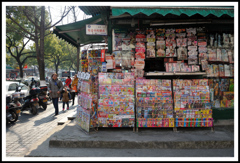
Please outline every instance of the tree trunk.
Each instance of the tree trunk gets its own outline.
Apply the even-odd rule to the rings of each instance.
[[[45,80],[45,72],[44,57],[44,42],[45,26],[45,6],[42,6],[41,9],[41,15],[40,30],[40,50],[39,59],[40,57],[39,62],[39,69],[40,79],[40,83],[43,83],[44,84],[43,80],[44,82]]]
[[[58,64],[55,64],[55,68],[57,75],[58,73]]]
[[[23,77],[23,65],[20,60],[21,59],[17,59],[18,65],[19,65],[20,75],[21,80]]]

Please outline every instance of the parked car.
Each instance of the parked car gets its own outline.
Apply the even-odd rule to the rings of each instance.
[[[20,86],[21,88],[21,92],[24,92],[25,96],[29,95],[29,92],[30,90],[28,86],[22,83],[16,82],[7,81],[5,82],[6,84],[6,95],[11,95],[16,92],[16,88]]]

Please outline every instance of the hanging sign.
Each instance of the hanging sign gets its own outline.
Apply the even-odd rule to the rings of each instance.
[[[86,24],[86,35],[107,35],[107,26],[105,25],[89,24]]]

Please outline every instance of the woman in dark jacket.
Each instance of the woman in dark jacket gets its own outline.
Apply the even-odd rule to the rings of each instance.
[[[55,116],[58,115],[58,98],[59,98],[61,93],[63,89],[63,86],[62,81],[61,81],[57,79],[57,75],[55,72],[52,76],[52,78],[49,83],[48,88],[48,92],[49,90],[50,95],[52,98],[53,103],[55,110]]]

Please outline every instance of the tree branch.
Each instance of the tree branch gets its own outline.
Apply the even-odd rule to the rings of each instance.
[[[50,17],[50,22],[45,26],[47,26],[51,25],[52,21],[51,13],[50,9],[50,6],[48,6],[49,13]]]
[[[22,62],[23,65],[25,61],[29,58],[33,57],[33,58],[37,56],[27,56]]]
[[[18,26],[24,31],[33,37],[35,36],[33,35],[28,31],[25,29],[14,20],[10,15],[11,14],[7,12],[7,16]]]
[[[62,19],[73,9],[71,8],[69,9],[65,15],[64,15],[66,8],[66,6],[62,16],[61,15],[61,19],[53,25],[45,28],[45,30],[49,29],[53,27],[57,24],[62,21]]]
[[[40,29],[40,25],[39,27],[31,18],[28,14],[26,9],[23,9],[23,12],[24,14],[28,19],[31,23],[33,23],[34,26],[38,28],[37,29],[41,30]],[[27,8],[28,8],[28,7],[27,6]],[[29,9],[29,11],[30,11],[30,10]],[[32,16],[32,15],[31,14],[31,16]],[[34,16],[35,16],[35,15],[34,14]]]
[[[24,37],[25,37],[33,41],[34,41],[35,36],[30,37],[26,36],[26,34],[22,32],[24,31],[21,31],[15,27],[9,24],[7,24],[9,29],[9,27],[15,29],[14,32],[16,32],[23,36]],[[37,37],[37,36],[36,35],[36,37]],[[33,38],[32,39],[32,37],[33,37]]]

